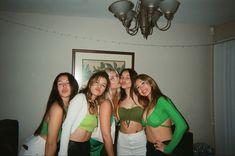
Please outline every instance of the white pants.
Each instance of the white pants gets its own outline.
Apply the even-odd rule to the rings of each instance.
[[[126,134],[119,131],[117,143],[117,155],[120,156],[145,156],[146,154],[146,136],[144,131],[141,131],[137,133],[131,134]]]
[[[46,142],[42,137],[38,136],[32,136],[27,139],[26,140],[21,147],[20,151],[18,155],[19,156],[43,156],[45,152],[45,144]],[[25,145],[29,148],[27,149],[26,149],[22,146]]]

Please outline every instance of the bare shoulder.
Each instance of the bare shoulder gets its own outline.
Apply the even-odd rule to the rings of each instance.
[[[62,120],[64,116],[63,108],[56,102],[54,102],[51,107],[49,111],[48,118],[50,122],[50,124],[53,123],[53,124],[58,123],[56,124],[61,124]]]
[[[60,105],[56,102],[54,102],[51,107],[50,109],[50,113],[54,112],[55,113],[63,113],[63,110]]]
[[[112,105],[110,100],[106,99],[102,101],[101,100],[100,105],[101,107],[105,107],[109,106],[110,107]]]

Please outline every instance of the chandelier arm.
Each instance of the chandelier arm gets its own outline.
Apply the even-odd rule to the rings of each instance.
[[[175,13],[177,10],[180,3],[176,0],[136,0],[136,5],[135,5],[129,0],[117,0],[116,2],[112,3],[109,7],[109,11],[113,13],[115,17],[116,17],[121,21],[123,26],[125,27],[126,31],[128,34],[133,36],[137,34],[139,29],[140,29],[142,35],[147,39],[148,35],[152,35],[153,33],[153,27],[157,26],[157,30],[164,31],[168,30],[171,26],[171,22],[173,18]],[[158,21],[159,19],[162,15],[164,15],[166,22],[161,25]]]
[[[137,29],[135,28],[129,29],[131,28],[125,27],[126,28],[126,32],[131,35],[133,36],[137,34],[138,32],[138,27]]]
[[[133,36],[137,34],[138,33],[138,29],[135,31],[129,30],[131,29],[126,29],[126,31],[129,35]]]
[[[128,27],[125,22],[126,21],[122,21],[123,26],[127,29],[134,31],[139,28],[138,22],[137,22],[135,18],[135,26],[132,28]]]
[[[153,29],[153,27],[151,27],[149,35],[152,35]]]
[[[164,27],[160,28],[157,23],[157,20],[155,23],[156,26],[159,30],[164,31],[168,30],[170,28],[171,24],[171,20],[167,20],[167,23]]]
[[[126,24],[125,21],[122,21],[123,26],[125,27],[126,31],[128,34],[133,36],[137,34],[138,32],[139,26],[139,22],[138,24],[136,17],[135,19],[135,26],[133,28],[129,28]]]

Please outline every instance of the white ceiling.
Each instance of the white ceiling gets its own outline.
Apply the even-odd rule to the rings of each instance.
[[[72,16],[92,17],[99,18],[113,18],[113,16],[108,10],[109,5],[116,0],[0,0],[0,11],[18,12],[29,13],[35,13],[55,15]],[[175,16],[174,21],[178,23],[195,24],[200,24],[213,25],[220,24],[228,22],[235,21],[235,0],[179,0],[181,4]],[[136,3],[136,0],[132,0],[132,2]]]

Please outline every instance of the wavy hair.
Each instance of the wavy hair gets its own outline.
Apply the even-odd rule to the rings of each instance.
[[[85,88],[82,89],[78,92],[81,93],[82,93],[86,95],[86,100],[87,98],[88,104],[89,104],[88,109],[91,114],[98,114],[98,105],[99,101],[105,99],[105,97],[108,92],[110,84],[109,78],[108,74],[104,71],[102,70],[103,71],[99,71],[93,74],[88,81],[88,82]],[[93,84],[99,79],[101,78],[105,78],[107,81],[107,83],[104,93],[98,97],[96,97],[98,98],[94,101],[91,100],[92,96],[92,93],[90,89]]]
[[[138,97],[139,101],[144,102],[144,103],[149,105],[149,109],[153,108],[156,104],[156,103],[160,96],[164,96],[163,97],[170,100],[167,96],[162,93],[160,89],[155,80],[146,74],[139,74],[136,79],[137,81],[138,79],[146,82],[149,84],[150,84],[151,88],[151,99],[149,99],[146,97],[141,96],[138,91],[136,84],[134,86],[134,90],[136,94]]]

